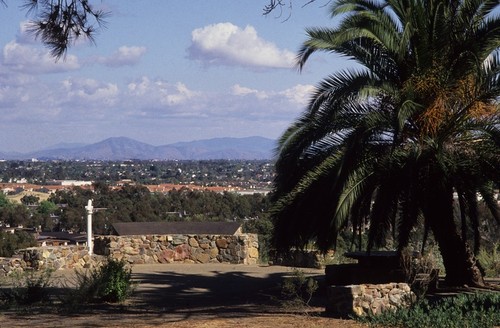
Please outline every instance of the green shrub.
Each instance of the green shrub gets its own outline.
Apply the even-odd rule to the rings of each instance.
[[[418,300],[424,297],[429,289],[435,288],[437,283],[439,271],[438,266],[438,262],[432,251],[424,255],[415,255],[413,251],[406,249],[401,253],[400,264],[404,272],[406,281],[410,286],[412,291],[416,296]]]
[[[475,328],[481,328],[494,327],[500,325],[500,293],[478,293],[476,294],[462,294],[432,302],[424,299],[416,303],[407,309],[401,308],[394,312],[388,311],[380,314],[357,318],[357,320],[376,326],[381,326],[417,328],[423,327],[436,328],[460,327]]]
[[[281,294],[284,301],[285,306],[291,307],[296,306],[308,306],[311,300],[313,295],[318,288],[318,283],[313,277],[307,277],[302,270],[294,269],[291,277],[285,278],[281,287]]]
[[[243,229],[245,233],[254,233],[258,234],[259,252],[259,261],[262,263],[268,263],[270,259],[270,254],[272,247],[272,242],[273,224],[268,216],[264,215],[264,216],[258,219],[246,221],[244,222]]]
[[[486,277],[500,277],[500,243],[495,243],[489,252],[485,248],[481,249],[478,255],[478,260],[481,265],[484,269]]]
[[[133,285],[131,279],[131,270],[124,261],[120,261],[108,259],[106,263],[102,266],[84,271],[78,271],[76,275],[76,282],[77,288],[75,293],[71,297],[73,303],[108,302],[123,302],[131,294]]]

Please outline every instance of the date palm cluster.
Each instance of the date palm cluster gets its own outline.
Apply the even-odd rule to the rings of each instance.
[[[480,245],[478,202],[484,201],[498,223],[500,222],[495,194],[500,182],[500,114],[499,107],[500,85],[500,6],[498,0],[339,0],[331,6],[332,17],[339,18],[340,23],[332,28],[311,28],[307,30],[308,37],[297,55],[298,66],[301,70],[312,54],[319,51],[335,53],[349,58],[358,64],[356,68],[337,70],[318,84],[305,111],[283,134],[279,143],[274,194],[275,243],[283,250],[291,246],[302,247],[313,240],[322,250],[334,247],[338,233],[349,224],[356,232],[369,224],[368,250],[383,244],[389,232],[393,232],[399,251],[407,246],[414,228],[422,227],[434,235],[443,257],[448,282],[455,284],[471,283],[481,285],[482,281],[474,256]],[[458,219],[454,214],[458,206]]]

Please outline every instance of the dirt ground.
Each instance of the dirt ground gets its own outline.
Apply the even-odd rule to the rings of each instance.
[[[0,313],[0,328],[7,327],[172,327],[176,328],[199,327],[213,328],[236,327],[299,327],[303,328],[338,327],[358,328],[365,327],[354,321],[328,317],[323,313],[326,299],[322,282],[323,270],[301,269],[306,275],[315,277],[320,282],[320,289],[308,307],[293,307],[284,305],[280,296],[282,280],[293,275],[293,268],[278,266],[259,266],[220,264],[159,264],[157,265],[137,265],[132,267],[133,279],[137,284],[133,295],[126,303],[117,305],[110,304],[89,306],[71,311],[48,307],[35,307],[28,309],[14,309]],[[72,280],[73,271],[57,272],[57,282],[61,285],[67,286]]]

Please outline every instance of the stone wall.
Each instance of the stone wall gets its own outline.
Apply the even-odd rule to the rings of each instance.
[[[157,263],[221,263],[244,264],[256,264],[259,257],[257,234],[243,234],[226,236],[220,235],[158,235],[136,236],[100,236],[95,238],[94,251],[97,254],[108,256],[118,260],[123,260],[134,264]]]
[[[378,314],[384,311],[390,310],[394,310],[399,307],[407,307],[415,300],[415,296],[407,283],[388,283],[384,284],[366,284],[342,286],[338,285],[328,286],[327,293],[327,300],[326,311],[333,315],[342,317],[352,315],[362,316],[369,314]]]
[[[89,256],[86,246],[56,246],[36,247],[20,250],[13,258],[0,258],[0,276],[4,276],[16,271],[23,271],[29,268],[38,270],[51,269],[80,269],[93,266],[100,262],[106,257],[126,261],[133,264],[158,263],[221,263],[244,264],[257,264],[259,256],[259,248],[257,234],[243,234],[241,235],[222,236],[216,235],[162,235],[140,236],[96,236],[94,242],[94,251],[95,255]]]
[[[19,250],[17,254],[11,258],[0,258],[0,276],[8,275],[15,271],[23,271],[27,269],[43,270],[48,269],[58,270],[59,269],[80,269],[89,267],[103,260],[102,256],[89,256],[86,246],[80,246],[72,245],[70,246],[61,246],[35,247]]]
[[[23,262],[21,257],[18,256],[10,258],[6,257],[0,257],[0,277],[2,277],[10,274],[16,271],[23,271]]]

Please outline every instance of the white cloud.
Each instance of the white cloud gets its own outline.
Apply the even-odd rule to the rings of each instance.
[[[174,105],[182,103],[192,98],[197,96],[197,93],[188,89],[185,84],[178,82],[175,86],[175,93],[171,94],[166,94],[163,99],[162,103],[170,105]]]
[[[29,74],[39,74],[61,72],[75,70],[80,68],[77,57],[73,55],[67,55],[64,60],[57,61],[51,56],[49,52],[27,45],[18,43],[15,41],[11,41],[4,46],[3,51],[3,65],[13,71]]]
[[[93,79],[67,79],[62,81],[62,87],[66,94],[66,99],[70,102],[81,103],[89,105],[89,103],[97,103],[98,106],[110,106],[116,104],[119,93],[118,87],[116,84],[99,82]]]
[[[232,136],[259,135],[268,136],[277,136],[304,108],[302,103],[307,102],[309,86],[298,85],[289,89],[273,91],[249,87],[237,84],[228,89],[217,92],[207,92],[194,89],[182,82],[172,83],[168,81],[144,76],[123,86],[109,82],[86,78],[66,78],[56,83],[39,81],[37,75],[20,84],[0,85],[0,111],[2,115],[1,126],[12,135],[16,131],[30,131],[31,136],[53,134],[54,143],[60,142],[63,134],[67,140],[76,141],[75,137],[101,139],[111,136],[149,134],[159,136],[163,134],[178,135],[187,140],[217,135]],[[0,71],[0,81],[7,76]]]
[[[192,43],[189,49],[189,56],[193,59],[199,60],[206,64],[231,65],[235,65],[268,68],[293,68],[295,56],[293,52],[286,50],[281,50],[274,44],[259,37],[254,27],[248,25],[243,29],[231,23],[219,23],[196,29],[192,32]]]
[[[37,42],[33,34],[29,32],[31,23],[28,21],[21,21],[19,25],[19,30],[17,35],[16,36],[16,42],[23,44],[33,44],[37,43]]]
[[[305,85],[299,84],[291,88],[284,90],[282,93],[289,101],[296,104],[300,106],[305,106],[308,104],[312,94],[315,88],[313,85]]]
[[[143,77],[137,81],[129,83],[128,88],[129,94],[149,104],[154,103],[170,106],[182,104],[193,98],[195,98],[202,93],[191,90],[184,84],[180,82],[173,84],[158,79],[156,80],[152,80],[147,77]]]
[[[240,86],[241,85],[237,84],[232,87],[232,94],[236,96],[242,96],[253,95],[258,98],[261,99],[265,99],[269,97],[269,95],[267,92]]]
[[[315,87],[311,85],[302,85],[300,84],[288,89],[282,91],[276,92],[265,91],[253,89],[236,84],[231,89],[231,93],[236,96],[247,96],[251,95],[257,98],[262,100],[267,99],[277,99],[286,100],[291,103],[299,107],[302,107],[308,104],[311,95]]]
[[[252,89],[245,87],[243,87],[238,84],[232,87],[232,93],[235,95],[243,95],[254,94],[258,93],[258,90]]]
[[[107,57],[99,57],[96,61],[109,67],[133,66],[139,63],[143,56],[146,52],[146,47],[130,46],[122,46],[115,52],[111,56]]]

